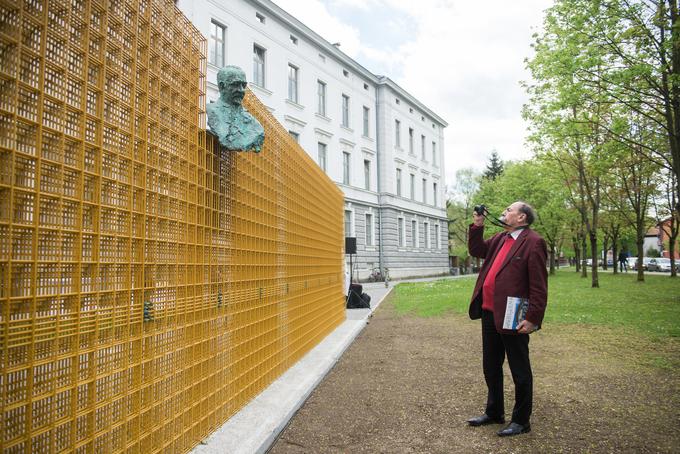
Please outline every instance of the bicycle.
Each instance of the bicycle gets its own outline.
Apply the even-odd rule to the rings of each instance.
[[[372,271],[369,276],[368,279],[369,282],[378,282],[383,280],[383,276],[379,267],[376,267],[372,269]]]
[[[389,285],[390,277],[389,270],[386,266],[384,269],[384,274],[379,267],[375,267],[372,271],[368,278],[368,282],[384,282],[386,289]]]

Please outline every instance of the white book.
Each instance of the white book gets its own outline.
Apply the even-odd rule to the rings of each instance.
[[[503,329],[512,330],[517,330],[519,323],[525,319],[529,301],[527,298],[515,297],[508,296],[507,299],[505,315],[503,325]]]

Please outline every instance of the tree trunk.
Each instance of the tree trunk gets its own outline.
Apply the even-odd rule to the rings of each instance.
[[[664,106],[666,110],[666,116],[668,128],[668,135],[672,167],[676,180],[676,193],[680,195],[680,85],[676,80],[670,79],[670,90],[668,90],[668,81],[666,72],[663,72],[664,86],[668,91],[668,98],[664,99]],[[678,5],[677,0],[668,0],[668,4],[670,19],[671,45],[667,47],[670,53],[671,64],[670,71],[672,77],[676,77],[680,71],[680,27],[678,13]],[[676,219],[680,219],[680,203],[676,203],[675,207]]]
[[[594,230],[589,233],[592,256],[592,279],[591,288],[599,288],[598,265],[597,260],[598,260],[597,237],[596,233]]]
[[[643,258],[644,250],[643,252],[644,238],[644,232],[640,236],[639,229],[636,233],[636,241],[638,253],[637,264],[637,282],[644,282]]]
[[[582,264],[581,277],[586,278],[588,277],[587,266],[587,245],[585,236],[582,236],[581,241],[582,260]]]
[[[577,237],[572,237],[572,244],[574,251],[574,258],[575,270],[577,273],[580,272],[581,262],[581,257],[579,245]]]
[[[618,260],[618,255],[619,251],[618,247],[620,230],[620,225],[616,225],[612,230],[611,241],[612,239],[612,247],[613,269],[613,273],[616,274],[617,272],[617,267],[620,272],[624,272],[622,268],[620,268],[620,264]]]
[[[675,221],[675,217],[670,220],[670,229],[671,231],[669,237],[669,254],[671,262],[671,277],[677,277],[675,254],[676,249],[675,247],[678,236],[678,222]]]
[[[619,269],[620,265],[618,258],[618,243],[617,245],[618,239],[614,237],[612,239],[612,246],[613,268],[613,274],[617,274],[619,271],[623,273],[623,269]]]

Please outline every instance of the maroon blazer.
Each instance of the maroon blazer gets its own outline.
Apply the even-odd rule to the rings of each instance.
[[[547,302],[547,249],[546,244],[542,237],[529,228],[525,228],[513,244],[496,276],[494,296],[494,319],[497,331],[504,334],[517,334],[516,331],[502,329],[506,305],[508,296],[528,298],[530,304],[525,318],[539,327],[542,322]],[[497,234],[485,241],[483,237],[484,228],[475,226],[471,224],[469,230],[468,249],[471,256],[485,259],[477,280],[469,308],[469,315],[471,319],[480,319],[482,314],[482,290],[484,281],[496,255],[502,246],[505,232]]]

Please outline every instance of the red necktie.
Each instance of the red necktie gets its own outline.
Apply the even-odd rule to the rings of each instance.
[[[512,236],[508,234],[501,248],[497,254],[488,272],[483,285],[483,299],[482,310],[494,311],[494,299],[495,281],[496,275],[501,267],[515,240]]]

